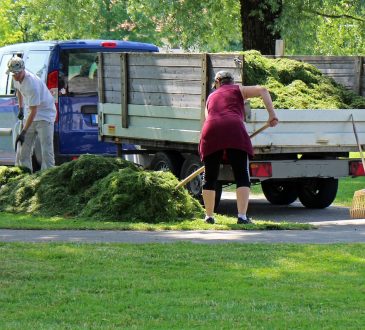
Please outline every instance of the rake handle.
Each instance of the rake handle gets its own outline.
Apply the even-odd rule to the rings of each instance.
[[[357,145],[359,149],[359,152],[361,157],[362,163],[364,169],[365,171],[365,162],[363,153],[361,145],[359,141],[359,139],[358,137],[356,128],[353,116],[351,113],[352,124],[355,137]]]

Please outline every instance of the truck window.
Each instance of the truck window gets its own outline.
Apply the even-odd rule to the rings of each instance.
[[[6,72],[7,68],[7,64],[10,59],[12,56],[12,54],[4,54],[0,60],[0,95],[10,95],[14,94],[14,90],[12,94],[10,86],[12,82],[12,78],[11,75],[7,75]]]
[[[68,96],[87,95],[97,95],[97,56],[96,52],[88,52],[84,50],[80,51],[61,51],[61,59],[59,77],[59,88],[62,89],[64,88],[65,92]]]
[[[35,74],[44,81],[46,80],[48,64],[50,53],[49,51],[30,51],[26,57],[25,60],[25,65],[26,69],[34,74]]]

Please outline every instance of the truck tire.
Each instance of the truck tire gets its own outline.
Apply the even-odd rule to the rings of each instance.
[[[203,165],[198,156],[196,155],[189,155],[185,160],[182,167],[181,172],[181,178],[183,179],[187,177],[198,169]],[[186,188],[192,196],[196,198],[203,204],[202,192],[203,180],[203,175],[205,174],[201,174],[186,184]],[[215,210],[218,208],[220,201],[222,193],[222,183],[217,181],[216,187],[215,206]]]
[[[308,180],[304,181],[299,187],[298,192],[298,196],[300,201],[305,207],[310,208],[318,209],[325,208],[331,205],[335,198],[337,193],[338,187],[338,179],[332,178],[315,178]]]
[[[262,190],[266,198],[271,204],[276,205],[288,205],[294,202],[298,198],[298,194],[296,186],[296,182],[290,181],[270,179],[261,182]]]
[[[150,167],[152,170],[159,171],[171,171],[178,179],[180,173],[182,164],[184,159],[183,158],[178,152],[169,151],[167,152],[157,152],[152,160]]]

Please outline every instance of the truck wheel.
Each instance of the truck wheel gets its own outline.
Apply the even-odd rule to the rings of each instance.
[[[189,155],[185,160],[182,166],[181,173],[181,178],[183,179],[187,177],[198,169],[203,165],[200,160],[198,156],[194,155]],[[186,188],[192,196],[193,196],[202,201],[202,188],[203,174],[200,174],[192,180],[186,184]]]
[[[182,167],[181,174],[181,178],[184,179],[197,170],[203,165],[200,160],[198,156],[194,155],[189,155],[185,160]],[[203,180],[203,174],[200,174],[192,180],[186,184],[186,188],[192,196],[196,198],[203,204],[202,192]],[[222,186],[221,182],[217,182],[216,187],[215,206],[215,210],[218,208],[222,193]]]
[[[266,180],[261,182],[262,189],[264,194],[266,198],[271,204],[278,205],[288,205],[292,203],[297,199],[298,195],[296,185],[296,183],[291,181],[284,181],[269,179],[271,180]]]
[[[183,161],[183,157],[177,152],[157,152],[152,160],[150,167],[152,170],[159,171],[171,171],[178,179],[181,169],[181,168]]]
[[[332,178],[315,178],[313,179],[304,181],[300,186],[298,190],[298,196],[300,201],[305,207],[318,209],[325,208],[332,204],[332,203],[336,197],[338,186],[338,179]]]

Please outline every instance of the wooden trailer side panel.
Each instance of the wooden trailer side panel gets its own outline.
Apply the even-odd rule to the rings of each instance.
[[[234,74],[236,83],[242,83],[243,71],[243,56],[231,54],[171,54],[149,53],[105,53],[98,56],[102,58],[99,73],[99,81],[103,81],[100,93],[104,98],[99,100],[99,116],[100,136],[106,140],[113,140],[123,139],[123,142],[139,140],[149,146],[156,146],[176,144],[183,144],[185,149],[187,144],[193,144],[195,149],[198,142],[202,123],[204,118],[204,106],[216,73],[221,70],[229,70]]]

